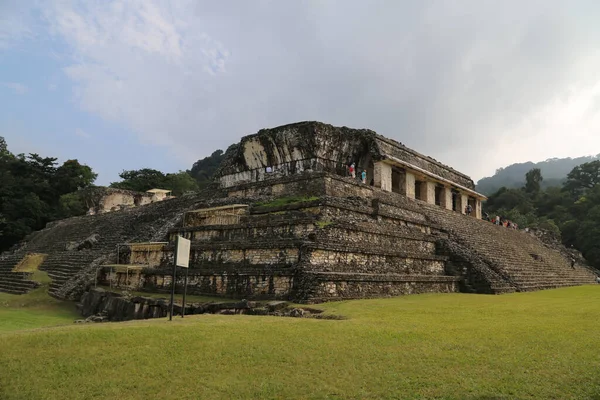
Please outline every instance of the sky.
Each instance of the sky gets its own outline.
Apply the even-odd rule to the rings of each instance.
[[[555,157],[572,157],[600,154],[600,1],[496,1],[474,0],[450,1],[306,0],[302,1],[82,0],[0,0],[0,132],[13,153],[34,153],[87,163],[99,174],[98,185],[116,181],[121,170],[152,168],[167,172],[189,169],[196,161],[260,129],[313,119],[338,126],[372,129],[451,166],[477,180],[515,162],[539,161]]]

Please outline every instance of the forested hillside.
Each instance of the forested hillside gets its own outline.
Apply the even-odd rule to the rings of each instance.
[[[596,268],[600,268],[600,160],[596,160],[574,167],[568,174],[562,185],[543,188],[544,177],[540,169],[536,168],[529,171],[523,176],[524,185],[519,188],[511,188],[503,187],[490,196],[484,205],[484,211],[491,217],[499,216],[518,224],[520,228],[531,227],[537,227],[552,231],[561,236],[564,244],[580,250],[586,259]]]
[[[554,158],[544,161],[536,163],[530,162],[513,164],[504,168],[499,168],[493,176],[480,179],[477,183],[477,190],[482,193],[488,195],[492,194],[502,187],[511,188],[521,188],[525,183],[525,174],[532,169],[539,169],[544,178],[542,185],[543,189],[554,186],[561,186],[566,179],[567,175],[574,167],[600,158],[600,154],[596,156],[572,158]]]

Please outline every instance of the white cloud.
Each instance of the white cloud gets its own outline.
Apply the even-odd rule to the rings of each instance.
[[[75,135],[81,138],[86,139],[90,139],[91,137],[91,135],[85,131],[79,128],[78,127],[75,131]]]
[[[23,95],[27,93],[29,89],[28,88],[28,87],[20,83],[14,82],[0,82],[0,85],[7,88],[11,90],[16,94],[19,95]]]
[[[478,1],[400,2],[321,1],[303,2],[217,2],[126,0],[57,1],[42,8],[54,36],[67,42],[71,53],[58,59],[73,60],[63,69],[75,85],[75,96],[82,109],[131,128],[143,142],[163,145],[187,165],[217,148],[223,148],[258,129],[301,120],[320,120],[338,125],[370,128],[400,141],[478,178],[498,167],[526,159],[600,152],[600,99],[598,91],[600,56],[596,50],[600,37],[600,28],[594,16],[600,14],[599,3],[585,2],[508,1],[501,4]]]
[[[47,87],[49,91],[55,91],[58,87],[59,86],[55,83],[49,83]]]
[[[122,123],[137,133],[142,141],[171,147],[174,154],[183,155],[187,162],[196,160],[200,155],[184,140],[194,134],[207,114],[196,100],[208,101],[207,89],[218,76],[226,72],[227,49],[202,30],[202,24],[187,5],[182,2],[175,4],[134,0],[136,1],[112,1],[108,7],[104,1],[91,1],[83,3],[57,2],[45,12],[53,33],[64,39],[71,48],[73,63],[63,70],[76,86],[74,95],[83,109],[106,119]]]

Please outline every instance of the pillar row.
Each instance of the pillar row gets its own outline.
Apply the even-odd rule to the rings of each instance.
[[[459,208],[459,212],[462,214],[466,214],[465,210],[468,203],[468,196],[465,194],[461,192],[460,191],[458,198],[460,201]]]
[[[375,186],[387,191],[392,191],[392,169],[391,165],[381,162],[374,162],[374,184]]]
[[[451,187],[445,187],[442,189],[441,198],[441,207],[442,207],[448,210],[452,210],[452,194]]]
[[[420,186],[421,190],[420,197],[421,199],[429,204],[435,204],[435,189],[436,185],[435,182],[425,181]]]
[[[414,199],[416,194],[415,191],[415,175],[409,172],[405,172],[400,174],[399,185],[399,192],[409,198]]]

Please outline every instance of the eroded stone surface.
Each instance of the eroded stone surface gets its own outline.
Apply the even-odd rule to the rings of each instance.
[[[11,271],[29,253],[48,254],[41,266],[53,280],[50,293],[56,297],[76,300],[96,284],[166,293],[174,286],[179,294],[183,289],[183,275],[180,270],[174,283],[171,277],[175,237],[180,235],[192,241],[187,293],[226,296],[250,301],[261,299],[313,302],[433,292],[453,292],[506,293],[595,282],[594,275],[579,257],[574,269],[570,264],[574,253],[554,244],[545,246],[536,236],[498,227],[477,218],[480,214],[480,197],[472,191],[472,180],[456,171],[369,130],[338,128],[318,123],[300,123],[258,132],[229,149],[214,186],[201,193],[120,211],[59,221],[29,236],[23,243],[0,257],[0,290],[22,293],[33,288],[28,275]],[[161,304],[98,293],[83,298],[82,303],[102,304],[105,317],[114,320],[162,314]],[[368,171],[367,184],[346,175],[349,161]],[[463,215],[466,206],[474,205],[471,217]]]

